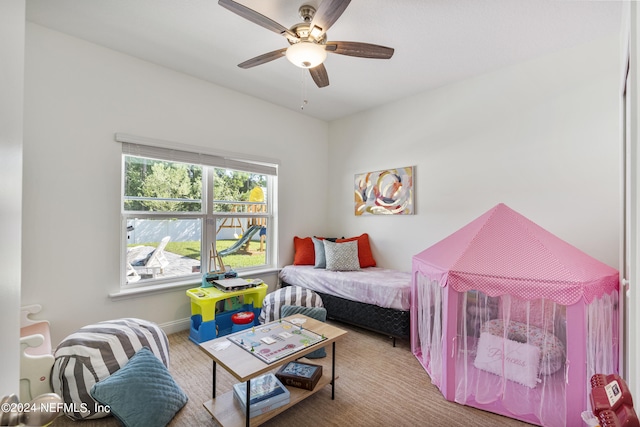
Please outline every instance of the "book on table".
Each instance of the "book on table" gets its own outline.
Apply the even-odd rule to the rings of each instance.
[[[255,378],[250,381],[251,385],[250,396],[250,416],[253,417],[290,403],[290,393],[274,374],[270,373]],[[244,412],[246,409],[246,383],[239,383],[233,385],[234,395],[242,407]]]
[[[313,364],[304,363],[297,361],[292,361],[282,366],[276,374],[276,376],[281,382],[287,386],[291,386],[308,390],[313,390],[322,375],[322,366]]]

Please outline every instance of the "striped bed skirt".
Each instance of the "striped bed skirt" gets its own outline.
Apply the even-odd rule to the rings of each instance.
[[[64,404],[64,411],[66,416],[74,420],[94,419],[109,416],[108,412],[100,410],[101,406],[91,397],[90,392],[93,385],[107,378],[126,365],[130,358],[143,347],[149,348],[164,365],[169,369],[169,346],[167,336],[157,324],[132,317],[102,322],[86,326],[65,338],[54,351],[55,360],[51,376],[53,391],[62,397]]]

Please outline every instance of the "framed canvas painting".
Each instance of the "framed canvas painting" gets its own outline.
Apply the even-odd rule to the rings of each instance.
[[[355,175],[355,215],[407,215],[414,214],[414,188],[413,184],[414,166],[405,167],[358,174]]]

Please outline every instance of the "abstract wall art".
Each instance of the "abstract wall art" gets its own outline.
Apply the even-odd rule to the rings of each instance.
[[[405,167],[358,174],[355,175],[355,195],[355,215],[407,215],[414,214],[414,187],[413,183],[414,175],[414,166]]]

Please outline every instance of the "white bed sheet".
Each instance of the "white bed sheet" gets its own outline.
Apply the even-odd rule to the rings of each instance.
[[[346,299],[398,310],[409,310],[411,298],[411,273],[377,267],[370,267],[355,271],[332,271],[324,269],[317,269],[310,265],[288,265],[283,268],[279,275],[282,281],[289,284],[340,297]]]

